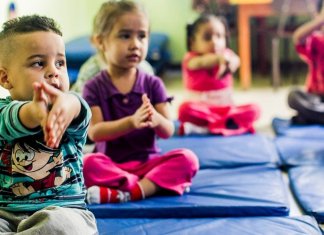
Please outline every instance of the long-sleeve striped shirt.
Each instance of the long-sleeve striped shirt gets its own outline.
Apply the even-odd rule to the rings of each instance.
[[[20,107],[27,102],[13,101],[9,96],[5,99],[0,99],[0,204],[0,210],[17,211],[21,212],[26,211],[35,211],[43,208],[47,206],[85,207],[85,192],[84,181],[82,171],[82,149],[86,141],[87,130],[90,120],[91,114],[88,104],[76,93],[81,103],[81,110],[78,117],[74,119],[66,131],[61,141],[59,148],[53,149],[46,146],[43,141],[43,134],[41,128],[29,129],[24,126],[19,119],[18,114]]]

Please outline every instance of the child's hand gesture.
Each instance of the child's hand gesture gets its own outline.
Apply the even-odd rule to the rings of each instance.
[[[148,98],[146,94],[143,94],[142,99],[143,103],[144,103],[148,104],[149,108],[149,116],[147,122],[150,128],[154,128],[158,126],[160,123],[159,115],[160,116],[156,110],[151,103],[149,98]]]
[[[37,120],[38,125],[44,126],[46,123],[48,112],[48,100],[45,93],[42,88],[41,85],[41,83],[35,82],[33,85],[34,90],[34,94],[32,104],[31,102],[32,106],[33,113]]]
[[[230,72],[229,67],[229,62],[224,60],[223,59],[222,63],[219,64],[218,68],[217,77],[220,79],[229,72]]]
[[[220,65],[218,73],[218,76],[221,78],[226,74],[230,72],[230,73],[234,73],[239,68],[240,64],[240,58],[235,53],[231,52],[225,52],[223,56],[223,61],[225,61],[221,64]]]
[[[79,114],[81,107],[80,103],[77,97],[71,94],[63,92],[44,82],[40,84],[42,90],[46,95],[47,102],[48,106],[48,114],[46,120],[46,122],[42,124],[44,135],[44,139],[47,145],[53,148],[57,148],[67,128],[75,117]]]
[[[167,103],[163,103],[157,104],[154,108],[150,101],[146,94],[145,93],[142,97],[143,105],[144,103],[148,104],[149,108],[149,114],[147,122],[148,126],[148,127],[153,128],[158,136],[162,138],[166,138],[170,137],[173,133],[174,131],[174,127],[173,123],[169,119],[169,114],[168,105]]]
[[[134,128],[136,129],[140,129],[152,126],[152,120],[153,110],[151,109],[154,109],[151,104],[146,94],[143,94],[142,99],[143,103],[142,104],[132,116],[132,120]]]

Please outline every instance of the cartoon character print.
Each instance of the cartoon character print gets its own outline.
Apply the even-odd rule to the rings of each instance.
[[[37,141],[31,141],[27,142],[19,142],[14,145],[12,153],[12,170],[13,176],[19,176],[24,175],[30,177],[30,180],[16,183],[11,186],[12,192],[17,196],[23,196],[28,195],[37,191],[50,188],[61,185],[67,179],[71,176],[72,169],[68,167],[63,167],[62,151],[56,149],[52,149]]]

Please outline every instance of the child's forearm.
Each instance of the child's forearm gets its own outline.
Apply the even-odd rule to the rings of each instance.
[[[51,108],[46,109],[47,113],[45,123],[42,123],[43,130],[44,134],[44,139],[47,146],[52,147],[58,147],[63,136],[67,129],[70,125],[74,119],[75,119],[80,115],[81,109],[81,102],[79,98],[75,94],[67,93],[62,92],[52,87],[47,90],[49,98],[51,96]]]
[[[153,116],[152,119],[152,124],[156,134],[161,138],[168,138],[173,135],[174,131],[174,125],[172,121],[171,120],[169,103],[159,103],[154,106],[155,111]]]
[[[304,24],[301,26],[294,32],[293,37],[293,41],[295,45],[299,44],[303,44],[308,36],[315,31],[320,29],[324,24],[324,16],[320,15],[313,20],[309,22]]]
[[[79,99],[76,95],[69,93],[68,96],[71,103],[71,112],[73,116],[73,119],[77,118],[80,113],[81,109],[81,103]]]
[[[40,126],[43,117],[39,110],[33,102],[27,102],[26,104],[22,105],[22,106],[19,111],[18,115],[21,122],[26,128],[32,129],[37,127]]]
[[[134,130],[135,128],[132,122],[131,117],[132,116],[128,116],[114,121],[107,121],[99,122],[90,126],[88,133],[90,139],[95,142],[102,141],[112,140],[124,135]]]
[[[157,113],[159,121],[160,124],[154,128],[154,129],[156,133],[160,138],[164,138],[164,139],[168,138],[173,135],[173,134],[175,130],[173,122],[161,115],[162,114]]]
[[[213,66],[218,65],[224,63],[225,61],[224,57],[222,55],[218,55],[213,53],[209,53],[198,57],[192,58],[188,63],[188,68],[191,69],[196,70],[194,69],[210,68],[215,67]]]

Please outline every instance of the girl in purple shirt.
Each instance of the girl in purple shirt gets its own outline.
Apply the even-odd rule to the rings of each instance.
[[[103,57],[107,64],[106,68],[85,84],[83,95],[93,111],[88,134],[95,143],[95,152],[84,157],[84,171],[85,183],[88,188],[87,203],[113,203],[140,200],[162,191],[166,191],[181,195],[191,184],[191,180],[199,168],[197,157],[192,151],[185,149],[179,149],[171,151],[163,155],[159,154],[155,141],[157,136],[161,138],[169,138],[174,133],[174,125],[170,119],[169,106],[170,99],[166,94],[166,90],[160,78],[145,73],[137,69],[137,65],[146,57],[148,48],[149,24],[148,19],[142,7],[138,3],[131,1],[108,1],[102,5],[94,20],[94,38]]]

